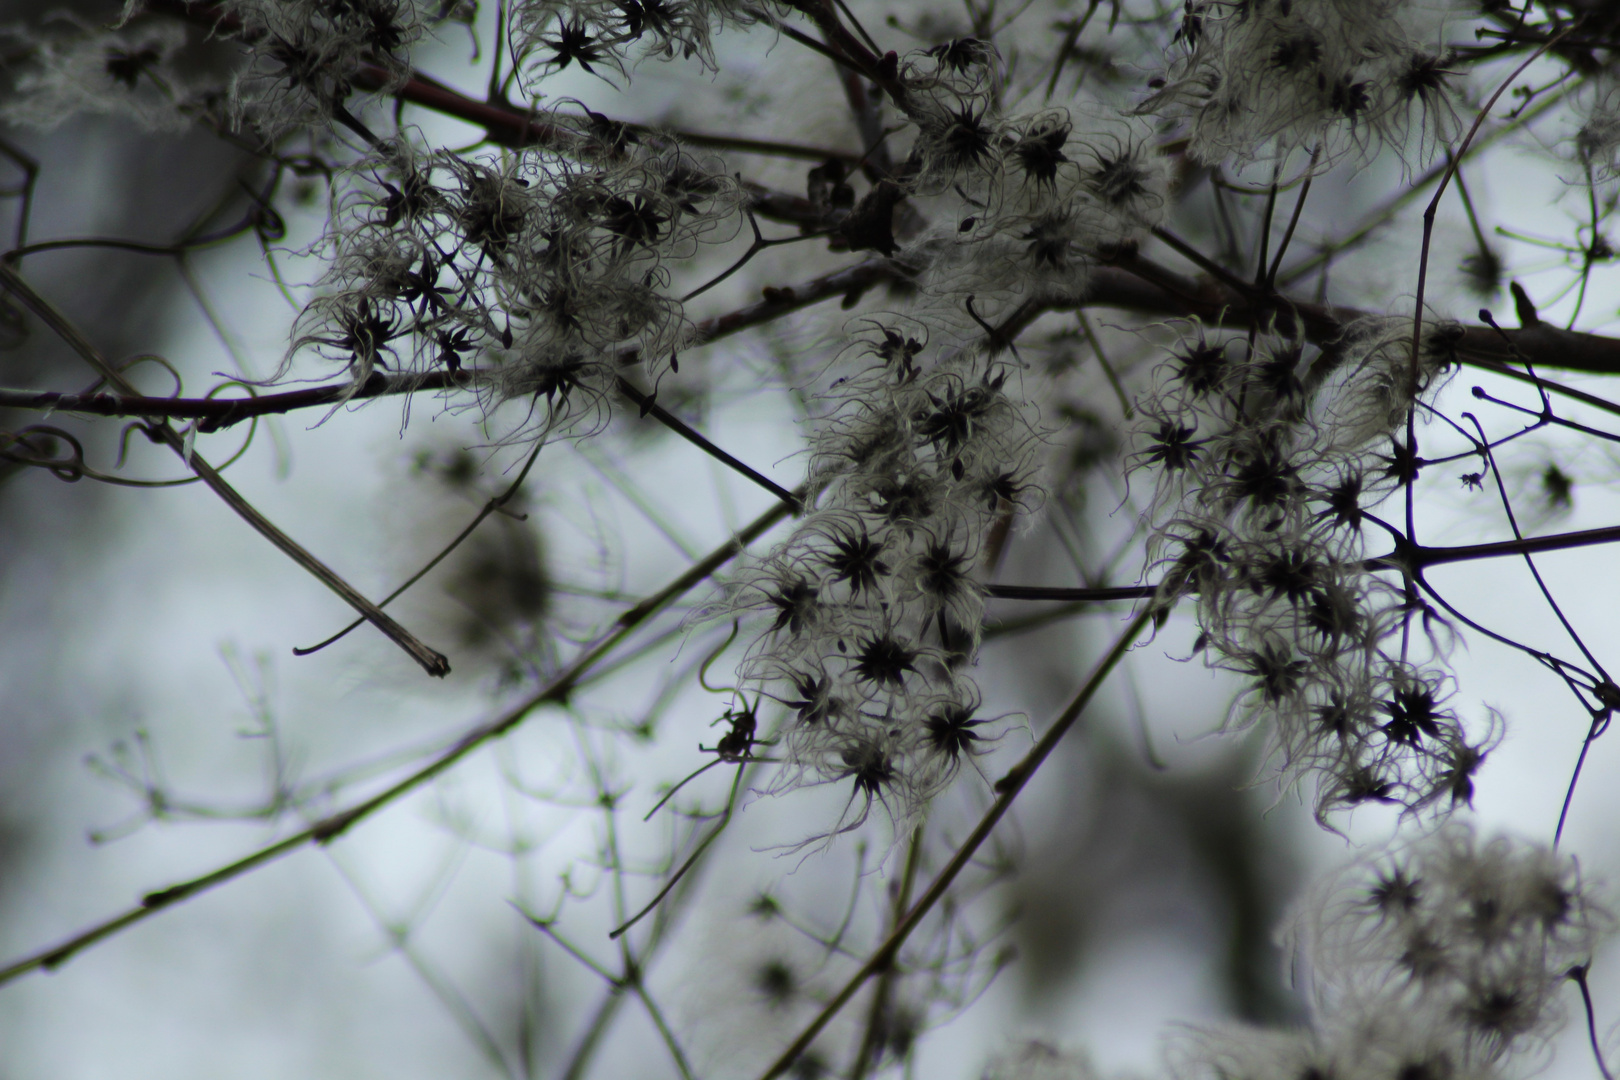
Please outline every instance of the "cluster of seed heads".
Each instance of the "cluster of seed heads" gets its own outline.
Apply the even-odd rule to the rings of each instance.
[[[459,370],[468,359],[480,358],[481,385],[494,400],[531,399],[539,409],[543,432],[553,432],[584,417],[598,417],[619,365],[634,354],[655,362],[676,354],[686,328],[680,303],[668,294],[666,261],[687,256],[722,223],[737,216],[736,183],[674,145],[591,144],[602,135],[588,118],[568,128],[559,116],[553,130],[574,132],[572,154],[536,149],[481,160],[443,152],[421,156],[391,142],[356,168],[356,182],[329,232],[332,255],[320,295],[303,313],[292,349],[310,347],[347,367],[358,387],[379,367],[397,371]]]
[[[1177,38],[1181,53],[1141,110],[1154,115],[1182,117],[1188,125],[1193,155],[1204,162],[1244,161],[1298,147],[1319,149],[1328,161],[1352,152],[1366,158],[1388,145],[1404,156],[1424,158],[1456,132],[1458,118],[1452,103],[1453,54],[1442,43],[1446,6],[1388,0],[1187,0]]]
[[[1340,1080],[1426,1080],[1507,1075],[1506,1065],[1529,1056],[1562,1023],[1561,991],[1573,972],[1582,976],[1595,948],[1614,929],[1612,916],[1594,901],[1573,860],[1540,846],[1498,837],[1481,842],[1470,828],[1454,823],[1381,859],[1361,863],[1310,898],[1292,930],[1297,969],[1309,977],[1313,1021],[1309,1027],[1288,1031],[1233,1027],[1203,1031],[1180,1040],[1174,1058],[1177,1080],[1217,1077],[1331,1077]]]
[[[989,735],[969,669],[976,659],[984,597],[975,577],[994,529],[1004,529],[1039,496],[1034,484],[1038,435],[1027,407],[1011,391],[1015,372],[973,350],[954,352],[930,348],[921,327],[895,319],[870,326],[860,334],[864,369],[835,383],[826,396],[831,408],[814,443],[811,477],[819,506],[802,520],[792,537],[735,585],[727,611],[762,611],[761,631],[742,667],[745,680],[789,708],[787,785],[845,780],[852,782],[852,808],[834,832],[855,827],[877,801],[901,825],[972,758]]]
[[[1134,466],[1153,475],[1151,550],[1160,575],[1159,604],[1196,597],[1199,641],[1209,663],[1242,675],[1248,686],[1234,708],[1237,719],[1267,716],[1284,772],[1317,774],[1319,813],[1371,801],[1418,807],[1467,803],[1493,732],[1471,742],[1450,702],[1450,680],[1438,663],[1444,640],[1412,627],[1430,628],[1432,612],[1398,579],[1391,581],[1369,565],[1370,543],[1401,536],[1374,511],[1413,480],[1422,464],[1408,444],[1407,413],[1437,386],[1448,331],[1437,331],[1415,367],[1410,360],[1410,324],[1390,318],[1353,325],[1335,344],[1320,350],[1277,331],[1246,338],[1211,338],[1196,324],[1158,370],[1155,389],[1139,401],[1142,417]]]

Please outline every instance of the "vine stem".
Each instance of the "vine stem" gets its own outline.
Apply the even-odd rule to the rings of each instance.
[[[962,845],[885,940],[814,1019],[761,1076],[760,1080],[772,1080],[785,1074],[833,1018],[838,1014],[869,978],[892,967],[901,946],[943,896],[1011,806],[1029,780],[1082,715],[1096,693],[1159,609],[1149,604],[1138,613],[1100,661],[1082,687],[1029,753],[995,784],[998,797]]]

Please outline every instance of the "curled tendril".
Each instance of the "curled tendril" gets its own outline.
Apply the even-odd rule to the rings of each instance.
[[[155,363],[167,370],[174,380],[174,387],[170,397],[178,398],[183,396],[183,378],[177,368],[164,357],[154,354],[139,354],[114,365],[114,371],[123,375],[142,363]],[[102,378],[88,392],[94,392],[105,386],[106,380]]]
[[[87,463],[82,442],[69,432],[51,425],[33,425],[14,432],[0,431],[0,461],[16,466],[46,469],[63,482],[74,483],[85,478],[119,486],[147,488],[178,487],[198,482],[198,476],[159,480],[143,480],[121,477],[100,471]],[[223,472],[239,461],[251,446],[256,432],[257,418],[252,418],[241,446],[226,460],[214,467],[217,472]],[[145,422],[135,422],[125,426],[121,433],[117,465],[121,468],[127,455],[129,437],[136,432],[146,434],[151,430]],[[68,453],[58,453],[61,444],[66,444]]]

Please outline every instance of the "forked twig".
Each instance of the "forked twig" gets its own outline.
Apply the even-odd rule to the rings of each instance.
[[[431,675],[441,678],[451,670],[447,657],[423,643],[257,511],[200,456],[193,451],[189,440],[174,431],[165,420],[147,425],[149,432],[171,448],[234,512],[281,551],[344,600],[404,650]],[[0,286],[19,300],[89,364],[107,382],[128,396],[138,394],[134,386],[106,361],[85,335],[48,301],[37,293],[11,265],[0,262]]]
[[[470,523],[418,571],[377,604],[380,609],[401,595],[430,572],[459,547],[478,527],[490,515],[504,508],[517,494],[536,461],[544,443],[537,442],[518,475],[504,492],[489,499]],[[351,623],[336,633],[312,646],[293,648],[293,654],[299,656],[308,655],[323,649],[341,639],[366,621],[362,618]]]

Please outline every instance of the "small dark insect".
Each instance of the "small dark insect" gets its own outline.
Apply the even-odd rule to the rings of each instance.
[[[722,760],[735,761],[746,759],[755,740],[757,721],[755,710],[746,706],[738,710],[728,709],[715,723],[730,721],[730,729],[717,743],[714,750]]]

